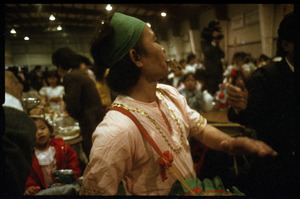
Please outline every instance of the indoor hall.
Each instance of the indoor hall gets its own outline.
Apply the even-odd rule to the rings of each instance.
[[[3,147],[7,160],[12,159],[3,171],[3,175],[13,175],[5,188],[8,194],[27,195],[73,194],[120,195],[154,195],[207,194],[214,191],[224,194],[244,194],[248,196],[264,196],[253,190],[262,187],[263,193],[278,194],[274,188],[285,183],[295,167],[294,160],[298,154],[295,147],[296,115],[297,106],[291,96],[295,88],[293,84],[294,79],[293,46],[294,32],[284,18],[294,12],[294,4],[4,4],[3,8],[5,20],[3,32],[5,43],[4,88],[2,105],[5,129],[2,140],[9,141]],[[169,151],[174,157],[173,164],[177,175],[173,176],[168,164],[159,165],[157,158],[161,155],[139,134],[140,130],[125,116],[117,112],[120,107],[132,113],[147,130],[162,152]],[[214,187],[200,191],[193,191],[195,183],[185,185],[185,180],[195,178],[221,182],[225,190]],[[41,125],[49,129],[47,136],[38,136]],[[280,165],[272,170],[268,176],[264,172],[272,164]],[[14,157],[18,157],[24,161],[24,168],[19,167]],[[112,24],[113,30],[110,37],[103,33],[110,28],[106,24]],[[134,133],[125,138],[122,132],[128,133],[134,125]],[[271,71],[272,75],[268,76],[268,68],[277,68],[282,72]],[[281,176],[273,179],[272,174],[285,170]],[[134,63],[134,69],[128,69],[127,62]],[[242,153],[234,147],[238,145],[246,150]],[[45,147],[37,142],[47,138]],[[250,183],[262,182],[258,186],[248,187]],[[63,162],[58,161],[60,153],[65,155]],[[231,190],[232,186],[237,186],[238,192]],[[161,160],[169,162],[164,155]],[[258,170],[258,174],[254,177],[253,172]],[[51,162],[52,168],[44,162]],[[283,143],[281,135],[286,135]],[[60,152],[59,146],[66,148]],[[70,161],[70,166],[66,166],[66,161]],[[12,188],[15,182],[18,188]],[[52,157],[41,160],[48,155]],[[99,182],[96,186],[92,181]],[[102,154],[103,158],[95,154]]]

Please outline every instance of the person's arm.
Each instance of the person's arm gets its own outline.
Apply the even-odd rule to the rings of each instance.
[[[210,125],[205,125],[207,126],[203,129],[201,139],[202,137],[201,142],[210,148],[214,150],[223,151],[228,153],[239,154],[256,154],[261,157],[266,156],[276,156],[277,152],[275,151],[269,146],[263,142],[258,140],[251,139],[247,137],[240,137],[234,138],[228,135],[214,127]]]
[[[130,172],[133,166],[133,161],[136,157],[134,151],[136,144],[132,135],[137,135],[141,136],[136,125],[127,118],[123,123],[121,118],[121,124],[122,128],[118,128],[110,123],[97,128],[93,135],[93,146],[90,153],[89,162],[85,169],[81,188],[80,195],[114,195],[117,193],[119,185],[124,176]],[[124,117],[128,116],[122,116],[120,112],[117,116]],[[125,122],[131,126],[126,127]],[[128,129],[132,129],[129,132]]]
[[[69,74],[71,75],[66,75],[64,79],[65,93],[65,97],[66,109],[70,116],[74,118],[74,119],[78,119],[82,105],[81,99],[82,87],[82,81],[83,81],[78,75],[74,76],[74,74]],[[89,96],[85,96],[83,97],[87,97]]]
[[[40,105],[43,106],[47,103],[47,97],[43,95],[41,95],[41,98]]]
[[[246,137],[242,137],[234,138],[228,135],[214,127],[210,125],[208,125],[206,119],[202,117],[199,113],[189,107],[184,97],[178,93],[177,99],[180,107],[184,107],[184,113],[188,118],[191,127],[190,130],[191,135],[204,144],[208,147],[214,150],[223,151],[228,153],[243,154],[256,154],[259,156],[265,156],[269,155],[274,156],[277,154],[271,147],[264,143],[260,141],[251,139]]]
[[[32,168],[29,175],[28,176],[25,185],[25,190],[24,195],[34,195],[39,191],[42,186],[41,185],[41,180],[39,178],[38,169],[40,172],[40,166],[38,165],[38,161],[34,155],[32,166]]]

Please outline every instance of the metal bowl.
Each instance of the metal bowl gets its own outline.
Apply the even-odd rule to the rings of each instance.
[[[63,169],[59,170],[55,170],[53,173],[54,176],[57,182],[62,183],[63,183],[67,184],[72,182],[74,178],[74,173],[72,169]]]

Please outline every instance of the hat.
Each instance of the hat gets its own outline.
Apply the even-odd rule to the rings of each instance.
[[[146,24],[146,23],[136,18],[129,16],[116,12],[113,16],[110,22],[113,28],[111,40],[107,41],[107,45],[103,48],[105,48],[103,55],[101,55],[104,62],[109,68],[118,62],[128,54],[130,50],[134,47],[141,36],[142,33]]]

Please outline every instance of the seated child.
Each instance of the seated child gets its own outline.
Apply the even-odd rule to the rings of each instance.
[[[179,91],[186,99],[187,101],[187,103],[190,107],[191,108],[197,111],[199,111],[202,109],[203,103],[203,95],[201,91],[196,88],[197,82],[195,75],[196,74],[190,73],[188,73],[183,76],[184,89]]]
[[[36,138],[35,149],[33,159],[32,168],[29,176],[26,182],[24,195],[33,195],[37,194],[41,190],[46,189],[57,182],[53,175],[53,171],[63,169],[72,169],[74,173],[74,181],[80,177],[81,173],[79,166],[79,161],[76,152],[60,138],[50,138],[53,131],[52,126],[46,121],[42,118],[33,118],[37,129],[36,134]]]
[[[201,91],[196,88],[197,81],[194,73],[186,73],[183,78],[183,82],[185,87],[183,90],[179,91],[186,99],[189,106],[193,109],[197,111],[200,111],[203,107],[203,95]],[[199,177],[200,177],[201,170],[203,163],[204,158],[207,148],[206,146],[201,143],[193,137],[190,137],[189,139],[193,161],[195,165],[195,170],[198,178]]]

